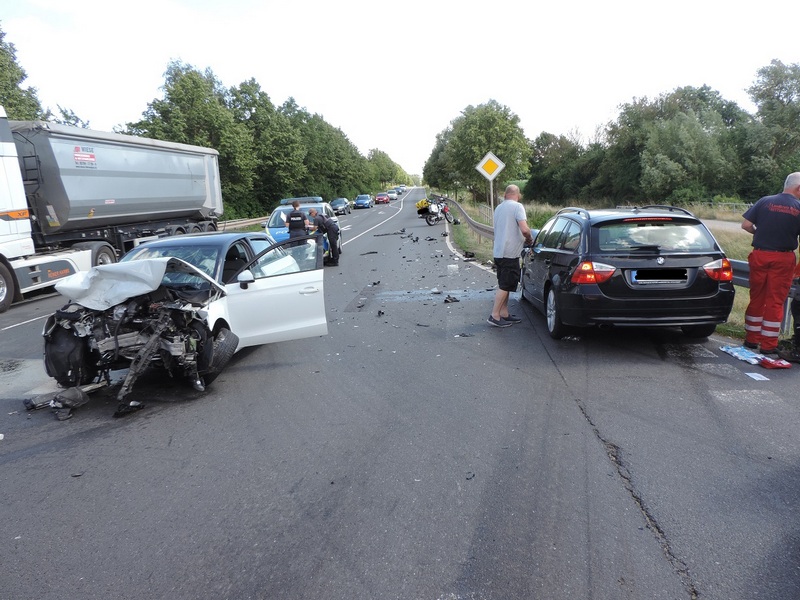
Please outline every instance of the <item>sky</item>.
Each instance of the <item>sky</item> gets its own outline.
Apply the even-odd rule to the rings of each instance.
[[[276,106],[291,98],[342,131],[364,156],[373,148],[384,151],[409,174],[420,174],[437,137],[465,108],[495,100],[518,116],[526,137],[533,140],[542,132],[575,136],[585,141],[593,140],[599,128],[618,117],[620,105],[638,98],[654,98],[679,87],[707,85],[752,114],[756,111],[746,91],[756,80],[758,69],[777,59],[785,64],[800,63],[800,45],[787,23],[797,18],[797,9],[786,0],[739,3],[714,0],[673,0],[669,2],[574,0],[405,0],[393,3],[376,0],[81,0],[15,0],[0,7],[0,27],[16,50],[17,62],[29,76],[21,86],[35,88],[42,106],[57,113],[57,104],[73,111],[93,129],[107,130],[139,120],[150,102],[163,97],[164,74],[170,61],[178,60],[203,72],[209,68],[226,88],[254,78]]]

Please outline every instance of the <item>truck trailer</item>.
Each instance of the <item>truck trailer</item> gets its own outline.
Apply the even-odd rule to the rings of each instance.
[[[0,313],[29,292],[51,286],[61,278],[96,265],[110,263],[142,241],[164,236],[216,230],[218,217],[223,213],[217,153],[214,149],[37,121],[8,121],[4,108],[0,106]]]

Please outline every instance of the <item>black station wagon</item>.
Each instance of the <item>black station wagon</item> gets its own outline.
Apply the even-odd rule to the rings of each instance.
[[[726,321],[732,308],[734,293],[732,266],[709,230],[690,211],[670,206],[645,206],[641,207],[592,210],[577,208],[563,208],[543,226],[536,236],[532,246],[523,250],[521,278],[522,296],[544,313],[551,338],[561,339],[574,327],[602,326],[679,327],[686,336],[699,338],[711,335],[718,324]]]

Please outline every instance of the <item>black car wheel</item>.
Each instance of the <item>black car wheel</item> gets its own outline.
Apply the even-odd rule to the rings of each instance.
[[[682,326],[681,329],[683,333],[686,337],[697,338],[706,338],[713,334],[716,328],[716,324],[706,324],[704,325],[696,325]]]
[[[567,327],[562,323],[560,315],[560,310],[556,291],[550,286],[547,295],[545,310],[545,314],[548,332],[553,339],[562,339],[567,333]]]
[[[55,379],[58,384],[64,387],[78,386],[90,383],[99,374],[96,366],[97,356],[93,357],[89,346],[87,337],[78,337],[68,330],[58,326],[45,337],[44,350],[44,360],[46,373]]]
[[[217,333],[214,339],[213,346],[213,355],[208,369],[204,374],[204,381],[205,385],[210,385],[219,375],[230,360],[235,352],[239,342],[239,338],[228,329],[222,328]]]

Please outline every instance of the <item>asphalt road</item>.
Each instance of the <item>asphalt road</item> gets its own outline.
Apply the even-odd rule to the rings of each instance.
[[[548,338],[543,317],[527,304],[511,303],[523,323],[504,330],[486,325],[495,275],[450,253],[442,224],[430,228],[415,213],[416,189],[400,201],[342,217],[345,244],[339,267],[325,269],[329,336],[244,350],[205,394],[153,376],[134,388],[148,408],[125,419],[112,419],[114,400],[101,395],[61,423],[46,410],[26,413],[21,400],[49,389],[41,367],[41,319],[60,302],[52,298],[13,307],[0,317],[0,532],[0,598],[349,599],[493,600],[498,599],[795,599],[800,597],[798,497],[798,368],[770,371],[738,361],[718,349],[729,340],[714,337],[698,344],[673,331],[605,331],[556,342]]]

